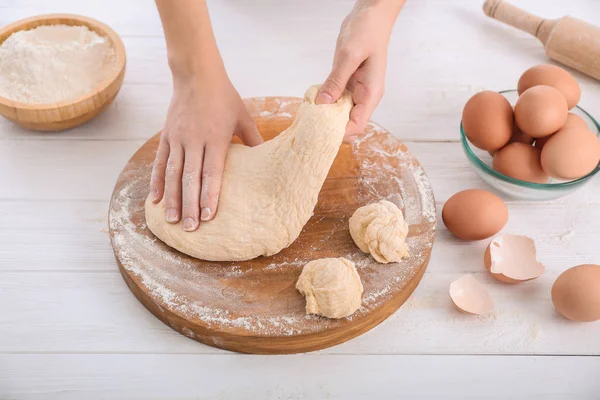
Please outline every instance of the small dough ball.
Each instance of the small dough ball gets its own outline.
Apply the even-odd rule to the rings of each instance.
[[[405,221],[401,210],[394,204],[386,200],[382,200],[377,203],[373,203],[366,206],[361,207],[355,211],[349,221],[349,228],[351,236],[356,244],[364,253],[371,254],[376,261],[383,263],[398,262],[404,257],[408,255],[408,247],[405,241],[409,229],[408,225]]]
[[[492,152],[499,149],[508,143],[513,133],[513,124],[514,120],[513,109],[510,103],[502,94],[491,91],[483,91],[476,94],[470,98],[463,109],[462,120],[462,124],[465,134],[471,143],[480,149]]]
[[[597,167],[600,160],[600,140],[588,129],[575,126],[571,126],[562,129],[550,138],[543,147],[541,155],[541,164],[544,170],[552,177],[563,180],[571,180],[578,179],[590,173]]]
[[[532,137],[539,138],[553,134],[564,126],[568,115],[568,107],[565,99],[561,92],[551,86],[542,85],[535,86],[525,91],[519,98],[515,106],[515,117],[517,124],[522,131]]]
[[[356,270],[354,263],[344,258],[324,258],[309,262],[304,267],[296,285],[297,290],[306,298],[306,314],[314,314],[336,319],[349,316],[360,308],[363,289],[359,274]]]
[[[524,181],[543,184],[548,182],[549,178],[548,174],[542,169],[541,162],[541,150],[528,144],[518,142],[514,142],[499,150],[494,156],[492,165],[493,169],[507,176]]]
[[[535,86],[542,85],[552,86],[561,92],[567,101],[568,107],[570,110],[577,105],[580,99],[581,93],[580,87],[574,77],[567,71],[555,65],[546,64],[532,67],[523,73],[518,82],[518,94],[520,95],[528,89]]]

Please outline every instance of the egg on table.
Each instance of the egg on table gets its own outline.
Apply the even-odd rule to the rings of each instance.
[[[455,236],[461,239],[470,241],[486,239],[496,234],[504,227],[508,220],[508,209],[502,200],[494,194],[484,190],[475,189],[471,189],[456,193],[447,200],[442,211],[442,218],[445,225],[450,232]]]
[[[587,322],[600,320],[600,265],[588,264],[573,267],[562,273],[556,280],[552,287],[551,292],[552,301],[558,313],[570,320],[581,322]]]

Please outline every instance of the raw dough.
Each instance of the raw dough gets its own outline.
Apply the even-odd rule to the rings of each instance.
[[[306,297],[306,313],[319,315],[330,318],[342,318],[350,315],[360,308],[363,288],[359,275],[356,270],[354,263],[344,258],[325,258],[312,261],[305,265],[295,287]]]
[[[184,232],[181,224],[170,224],[165,221],[165,207],[163,201],[155,205],[149,197],[145,202],[146,222],[150,230],[167,245],[196,258],[212,261],[238,261],[273,255],[287,247],[296,239],[311,216],[318,199],[319,192],[342,142],[353,101],[347,91],[336,103],[328,105],[315,105],[315,99],[319,86],[313,86],[308,89],[292,125],[273,140],[252,148],[241,145],[232,145],[227,155],[218,211],[213,221],[201,223],[196,232]]]
[[[370,204],[357,209],[349,220],[349,229],[352,237],[357,246],[365,253],[370,253],[376,261],[383,263],[398,262],[404,257],[408,255],[408,247],[405,241],[408,231],[408,225],[405,221],[401,210],[394,204],[386,200],[382,200],[377,203]]]

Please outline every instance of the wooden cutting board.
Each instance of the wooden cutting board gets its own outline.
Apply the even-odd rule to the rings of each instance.
[[[111,240],[118,265],[127,284],[139,301],[160,320],[186,336],[212,346],[245,353],[277,354],[305,352],[326,348],[349,340],[373,328],[399,308],[415,289],[425,270],[430,256],[435,234],[436,218],[435,203],[430,183],[421,166],[401,142],[384,129],[371,123],[364,138],[351,145],[343,144],[322,189],[314,214],[296,241],[277,255],[244,262],[206,262],[189,257],[167,246],[155,237],[145,225],[144,201],[148,194],[151,168],[159,140],[158,134],[142,146],[126,165],[117,182],[110,202],[109,219]],[[349,318],[334,320],[305,314],[305,300],[294,287],[304,264],[322,257],[345,257],[355,263],[364,285],[363,306]],[[387,198],[401,208],[410,227],[408,240],[410,255],[399,263],[380,264],[357,248],[349,235],[348,219],[357,208]],[[301,99],[284,97],[246,99],[246,104],[265,140],[271,139],[291,124]]]

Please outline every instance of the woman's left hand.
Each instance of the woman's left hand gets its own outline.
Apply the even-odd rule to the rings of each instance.
[[[317,104],[328,104],[337,101],[345,89],[350,90],[355,105],[350,114],[350,120],[347,126],[345,141],[351,142],[359,136],[363,134],[367,123],[382,97],[384,92],[388,45],[392,29],[397,16],[404,3],[404,0],[359,0],[352,11],[343,22],[337,42],[332,71],[322,86],[316,99]]]

